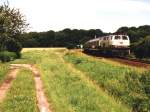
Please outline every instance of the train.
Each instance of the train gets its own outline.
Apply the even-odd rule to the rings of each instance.
[[[113,35],[104,36],[92,39],[86,42],[83,46],[84,51],[86,52],[93,51],[91,52],[95,51],[96,53],[96,51],[104,54],[117,55],[115,54],[120,55],[129,55],[130,53],[130,40],[128,35],[124,34],[111,34]]]

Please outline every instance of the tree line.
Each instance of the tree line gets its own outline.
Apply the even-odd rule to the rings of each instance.
[[[72,29],[67,28],[61,31],[56,32],[51,30],[46,32],[31,32],[23,34],[22,37],[21,44],[22,42],[23,47],[60,47],[75,48],[77,45],[82,44],[83,44],[90,39],[91,39],[96,36],[102,36],[107,34],[103,33],[100,29],[93,29],[87,30],[79,29],[81,30],[76,29],[70,30]]]
[[[77,47],[75,46],[79,44],[83,44],[87,41],[94,38],[111,34],[112,33],[106,33],[104,32],[100,29],[92,29],[88,30],[80,29],[74,29],[72,30],[68,28],[65,29],[61,31],[56,32],[51,30],[46,32],[34,32],[24,33],[22,36],[22,40],[20,40],[23,46],[26,47],[73,47],[71,48]],[[146,37],[146,36],[150,35],[150,25],[143,25],[145,26],[140,26],[136,28],[137,27],[123,27],[119,28],[116,32],[113,33],[121,33],[129,35],[131,43],[132,44],[140,41]]]

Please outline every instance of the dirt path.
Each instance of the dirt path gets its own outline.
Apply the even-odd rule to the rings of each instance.
[[[40,111],[41,112],[52,112],[49,108],[49,104],[46,97],[44,93],[43,86],[43,84],[41,80],[40,74],[36,67],[32,65],[26,64],[11,64],[11,66],[16,67],[24,67],[29,69],[33,72],[34,76],[36,90],[36,94],[38,107]]]
[[[12,68],[12,69],[8,75],[8,77],[0,87],[0,102],[2,102],[5,97],[7,92],[11,86],[12,85],[12,81],[15,79],[19,70],[18,68]]]

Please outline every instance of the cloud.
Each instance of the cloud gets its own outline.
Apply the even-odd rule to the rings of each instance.
[[[29,0],[31,1],[25,0],[10,0],[10,4],[15,7],[20,8],[22,12],[26,15],[27,19],[30,24],[32,32],[33,31],[37,31],[56,30],[60,30],[66,28],[76,28],[80,29],[81,28],[86,29],[95,28],[99,28],[105,31],[110,32],[114,31],[118,28],[122,26],[136,26],[144,24],[149,24],[150,16],[150,4],[146,2],[142,2],[139,0]]]

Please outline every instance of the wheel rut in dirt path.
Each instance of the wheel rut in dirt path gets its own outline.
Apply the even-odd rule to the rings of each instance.
[[[35,82],[36,92],[37,104],[40,112],[52,112],[49,107],[49,104],[46,97],[44,93],[42,79],[41,81],[40,73],[37,68],[33,65],[27,64],[11,64],[11,66],[16,67],[22,67],[30,69],[33,73],[34,74],[34,78]]]
[[[11,86],[13,81],[16,77],[19,70],[18,68],[12,68],[12,69],[9,73],[7,78],[6,79],[0,87],[0,104],[4,99],[5,97],[7,92]]]

